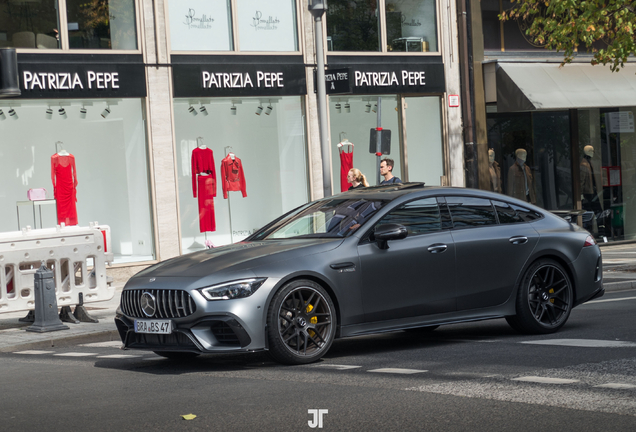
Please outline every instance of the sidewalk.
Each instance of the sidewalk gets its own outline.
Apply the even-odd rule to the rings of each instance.
[[[119,340],[114,321],[116,310],[119,304],[122,289],[125,282],[118,281],[113,299],[103,302],[90,303],[86,305],[88,313],[100,321],[96,323],[64,323],[70,329],[43,333],[29,332],[24,330],[32,324],[20,322],[19,318],[26,316],[26,312],[19,312],[0,314],[0,352],[8,352],[39,349],[49,349],[57,345],[86,342],[95,342]],[[636,243],[626,245],[601,246],[601,251],[603,255],[604,269],[604,285],[607,292],[627,290],[636,288]]]

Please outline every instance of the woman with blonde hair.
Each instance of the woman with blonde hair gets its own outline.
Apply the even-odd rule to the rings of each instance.
[[[353,168],[348,171],[347,178],[348,182],[352,185],[348,190],[365,187],[369,187],[369,184],[364,174],[362,174],[360,170],[355,168]]]

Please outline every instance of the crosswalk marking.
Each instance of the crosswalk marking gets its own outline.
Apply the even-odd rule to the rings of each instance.
[[[519,342],[523,344],[548,345],[595,348],[606,348],[629,347],[636,347],[636,343],[627,341],[591,340],[593,339],[546,339],[548,340],[526,341]]]
[[[120,354],[116,354],[114,355],[109,355],[97,356],[97,358],[100,358],[105,359],[103,358],[114,359],[133,358],[139,358],[144,356],[138,355],[130,355]]]
[[[414,374],[428,372],[428,370],[403,369],[399,368],[382,368],[378,369],[370,370],[367,372],[385,373],[406,374]]]
[[[553,378],[534,376],[527,376],[525,377],[512,378],[513,381],[518,381],[538,383],[549,384],[570,384],[575,383],[580,381],[578,380],[569,379]]]
[[[605,384],[593,386],[599,388],[622,389],[636,389],[636,385],[623,383],[607,383]]]
[[[361,368],[361,366],[349,365],[328,364],[320,364],[315,366],[315,367],[328,368],[338,370],[348,370],[352,369]]]
[[[122,342],[120,341],[107,341],[109,342],[104,342],[90,343],[78,345],[82,347],[97,348],[103,347],[104,348],[112,347],[113,348],[118,348],[122,346]]]
[[[54,353],[54,351],[50,351],[32,350],[26,350],[28,351],[15,352],[14,354],[33,355],[52,354]]]
[[[97,353],[88,353],[74,352],[70,352],[68,353],[62,353],[54,354],[54,356],[69,357],[85,357],[96,356],[99,354]]]
[[[636,299],[636,297],[622,297],[624,298],[609,299],[599,300],[595,300],[588,302],[584,303],[587,304],[592,304],[599,303],[612,302]]]

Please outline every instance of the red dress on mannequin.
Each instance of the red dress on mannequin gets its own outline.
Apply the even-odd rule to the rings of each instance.
[[[76,206],[76,187],[78,183],[77,178],[75,160],[74,156],[70,154],[64,155],[57,153],[51,157],[51,173],[54,190],[54,198],[56,199],[58,224],[64,223],[66,226],[77,225],[78,221]]]
[[[200,232],[215,231],[216,229],[214,207],[214,198],[216,195],[216,175],[212,150],[208,148],[195,148],[192,153],[191,161],[192,167],[192,176],[193,196],[198,198]],[[200,174],[209,174],[207,175],[198,175]]]
[[[340,151],[341,169],[341,192],[346,192],[349,188],[349,184],[347,178],[348,173],[353,166],[353,151],[350,152]]]

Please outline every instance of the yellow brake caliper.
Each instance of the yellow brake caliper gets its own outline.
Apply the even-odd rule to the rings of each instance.
[[[554,289],[550,289],[549,292],[551,294],[555,293],[554,292]],[[554,303],[555,302],[553,298],[552,297],[549,301],[552,303]]]
[[[313,305],[309,304],[308,304],[306,308],[306,313],[312,313],[310,312],[314,309]],[[310,319],[310,323],[313,324],[317,324],[318,320],[316,316],[312,316]],[[309,328],[308,333],[312,338],[315,334],[315,333],[312,329],[310,329]]]

